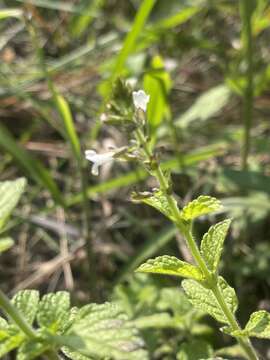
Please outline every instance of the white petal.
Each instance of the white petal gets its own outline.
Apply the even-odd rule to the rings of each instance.
[[[150,97],[150,96],[146,94],[143,90],[138,90],[140,91],[136,92],[135,91],[132,93],[134,105],[136,109],[141,109],[145,112],[146,112],[148,101],[149,103]]]
[[[96,176],[99,174],[99,164],[95,163],[94,163],[92,167],[91,173]]]
[[[86,150],[85,153],[86,159],[92,162],[93,163],[92,170],[92,174],[94,175],[98,175],[99,173],[99,166],[103,165],[104,164],[112,162],[114,160],[113,156],[115,153],[115,151],[110,151],[106,153],[101,154],[97,154],[95,150]]]
[[[95,159],[97,155],[96,151],[94,150],[86,150],[85,152],[85,156],[87,160],[91,161],[95,161]]]

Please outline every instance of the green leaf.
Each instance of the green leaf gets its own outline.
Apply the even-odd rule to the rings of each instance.
[[[20,291],[13,297],[11,301],[13,304],[19,311],[24,317],[30,325],[33,323],[38,309],[39,297],[39,292],[35,290],[23,290],[21,291]]]
[[[215,225],[210,227],[209,231],[204,235],[201,244],[201,253],[210,270],[215,272],[217,270],[219,262],[223,247],[223,244],[232,220],[228,219],[218,223]]]
[[[61,331],[64,326],[68,320],[69,316],[70,300],[70,296],[68,292],[63,291],[59,291],[59,292],[48,294],[43,297],[39,304],[37,315],[37,319],[39,326],[44,327],[49,329],[53,332]]]
[[[265,339],[270,339],[270,313],[264,310],[260,310],[260,311],[255,312],[251,315],[249,320],[244,330],[231,332],[232,336],[247,336],[260,338]]]
[[[50,174],[40,161],[39,161],[21,146],[17,142],[10,133],[4,125],[0,124],[0,146],[6,151],[11,154],[17,163],[39,184],[44,187],[48,189],[56,202],[62,206],[64,206],[64,200],[61,193],[56,184]]]
[[[1,358],[6,354],[15,349],[21,345],[25,338],[24,334],[21,333],[15,326],[11,325],[7,327],[7,334],[0,342],[0,358]]]
[[[172,213],[171,212],[167,199],[163,192],[160,190],[156,190],[158,191],[152,192],[132,193],[132,201],[137,202],[145,203],[146,204],[153,207],[163,214],[171,220],[174,221],[175,219]]]
[[[150,95],[150,101],[147,107],[147,116],[150,129],[152,136],[155,134],[155,131],[160,124],[164,118],[170,117],[170,108],[168,102],[168,96],[171,88],[172,82],[169,74],[165,69],[164,65],[163,60],[160,56],[154,56],[151,62],[151,68],[144,76],[144,88],[146,93]]]
[[[47,343],[39,342],[36,340],[27,340],[20,346],[17,352],[16,360],[31,360],[36,358],[40,358],[40,354],[41,355],[50,348],[50,344]]]
[[[14,241],[13,239],[9,237],[4,237],[6,238],[0,238],[0,255],[3,252],[7,251],[9,249],[14,245]]]
[[[210,289],[205,287],[197,282],[193,280],[183,280],[182,285],[191,303],[199,310],[206,312],[217,320],[222,323],[229,324],[215,297]],[[218,286],[222,294],[227,305],[233,314],[237,310],[238,304],[237,298],[234,289],[228,285],[224,278],[220,277],[218,279]]]
[[[90,304],[85,306],[78,311],[77,318],[67,334],[70,336],[76,336],[85,343],[85,347],[73,348],[67,344],[63,344],[85,356],[102,358],[107,357],[126,360],[127,359],[141,360],[148,359],[147,351],[143,350],[144,343],[138,334],[137,330],[127,318],[118,305],[109,303],[103,304]],[[62,336],[63,342],[65,337]]]
[[[62,351],[66,356],[72,360],[86,360],[93,359],[91,356],[91,358],[87,356],[82,355],[79,353],[68,348],[68,347],[64,347],[61,349]]]
[[[208,358],[212,356],[213,356],[213,350],[210,344],[202,340],[192,340],[194,341],[187,342],[182,344],[178,353],[177,354],[177,360],[200,360]]]
[[[14,208],[17,204],[24,190],[26,184],[26,180],[24,178],[20,178],[20,179],[13,181],[8,181],[0,182],[0,228],[2,227],[8,218]]]
[[[150,259],[145,263],[140,266],[136,271],[137,272],[172,275],[194,279],[198,281],[203,281],[204,277],[200,269],[195,266],[188,263],[184,262],[173,256],[163,255],[165,256],[160,256],[154,259]]]
[[[201,195],[196,199],[192,201],[185,206],[181,212],[181,216],[183,220],[188,221],[192,220],[200,216],[217,211],[221,208],[221,204],[220,201],[213,197]]]
[[[228,87],[222,84],[208,90],[200,96],[190,108],[182,115],[175,122],[177,126],[185,128],[196,120],[201,127],[201,123],[214,116],[227,104],[230,98],[231,93]]]

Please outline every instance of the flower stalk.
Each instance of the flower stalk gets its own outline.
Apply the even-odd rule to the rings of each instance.
[[[201,255],[192,233],[190,224],[184,223],[181,217],[180,211],[177,205],[174,197],[170,192],[169,185],[165,175],[158,163],[153,166],[152,172],[158,181],[160,188],[165,195],[172,214],[175,220],[175,224],[186,240],[188,247],[196,263],[202,272],[209,286],[230,326],[232,330],[241,330],[240,326],[237,321],[234,315],[226,304],[224,297],[218,286],[217,279],[210,271]],[[259,360],[248,337],[237,339],[244,352],[249,360]],[[136,131],[136,136],[139,143],[145,154],[148,159],[149,163],[153,162],[153,154],[149,147],[142,130],[138,128]]]

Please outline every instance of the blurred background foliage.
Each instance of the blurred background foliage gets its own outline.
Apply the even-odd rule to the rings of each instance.
[[[67,288],[72,293],[75,302],[82,303],[90,298],[100,302],[110,298],[119,302],[141,330],[153,359],[195,359],[223,356],[234,359],[241,358],[241,353],[226,335],[216,336],[216,326],[209,318],[191,308],[175,279],[134,275],[133,270],[148,257],[166,253],[188,259],[189,255],[182,239],[168,222],[153,209],[129,202],[131,189],[146,190],[156,185],[135,163],[123,163],[103,168],[98,179],[92,176],[83,155],[85,149],[94,148],[99,151],[128,144],[126,134],[102,123],[102,115],[112,97],[113,83],[120,77],[136,89],[143,88],[152,97],[148,108],[149,130],[160,150],[164,168],[172,170],[174,189],[181,205],[200,194],[211,194],[223,200],[224,212],[215,217],[222,219],[225,213],[234,218],[223,259],[223,275],[237,290],[240,301],[240,321],[244,323],[255,308],[270,310],[270,233],[269,229],[270,195],[270,138],[270,56],[269,47],[270,25],[270,6],[268,0],[249,0],[250,39],[246,38],[247,24],[240,0],[172,0],[168,1],[156,0],[0,0],[0,181],[25,176],[29,183],[21,205],[5,229],[16,241],[15,246],[1,257],[1,286],[11,294],[20,289],[37,288],[44,292]],[[244,166],[241,157],[244,145],[246,111],[249,107],[253,110],[248,165]],[[214,218],[199,220],[195,229],[198,239],[208,229]],[[269,346],[261,340],[256,345],[265,359],[270,359]],[[250,54],[247,47],[251,39],[252,45]],[[252,96],[246,92],[252,84]]]

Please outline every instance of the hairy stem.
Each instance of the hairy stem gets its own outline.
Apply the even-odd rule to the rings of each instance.
[[[250,150],[251,136],[251,130],[253,114],[253,102],[254,98],[253,87],[253,52],[252,29],[252,11],[251,7],[252,5],[250,0],[241,0],[241,6],[242,28],[242,37],[244,45],[245,55],[245,59],[247,64],[246,77],[246,84],[243,97],[243,107],[244,129],[244,136],[242,152],[242,169],[245,170],[248,168],[248,158]]]
[[[0,289],[0,307],[5,313],[21,330],[27,337],[32,339],[36,338],[36,335],[34,331],[31,326],[27,323],[23,317],[16,308],[10,301],[4,293]]]
[[[224,297],[218,285],[217,280],[213,280],[213,277],[200,253],[199,249],[193,236],[190,225],[184,223],[181,217],[180,211],[173,196],[170,192],[168,182],[159,164],[155,164],[154,174],[158,181],[161,189],[165,195],[172,214],[176,220],[175,219],[175,224],[179,230],[184,236],[190,251],[196,263],[203,273],[206,279],[212,287],[211,290],[230,326],[234,330],[241,330],[241,329],[234,315],[226,304]],[[255,350],[253,348],[249,338],[244,338],[242,339],[238,338],[237,340],[246,354],[249,360],[258,360]],[[136,132],[137,138],[145,153],[150,163],[153,158],[153,155],[150,149],[142,131],[139,128]]]

